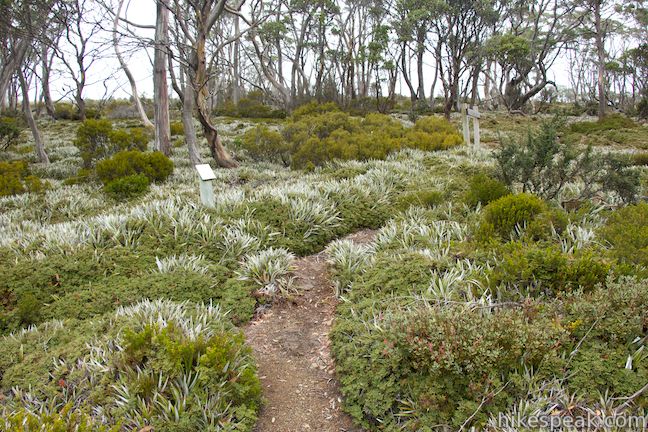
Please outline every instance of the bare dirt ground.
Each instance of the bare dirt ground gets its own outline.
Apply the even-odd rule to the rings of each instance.
[[[255,432],[362,432],[341,409],[341,399],[335,374],[334,364],[330,351],[329,334],[333,320],[337,301],[328,273],[325,254],[321,253],[297,260],[294,273],[297,295],[289,301],[285,300],[274,304],[269,310],[246,326],[245,331],[248,342],[252,347],[257,361],[265,400]],[[361,243],[370,241],[375,233],[367,229],[351,235],[349,239]]]

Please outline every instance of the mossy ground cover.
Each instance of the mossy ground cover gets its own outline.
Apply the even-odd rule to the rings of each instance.
[[[507,212],[520,192],[495,180],[495,164],[489,152],[461,147],[432,152],[416,150],[388,151],[378,160],[323,161],[321,166],[291,171],[279,160],[248,160],[244,150],[236,153],[244,163],[238,169],[217,171],[215,209],[201,207],[196,176],[183,147],[174,148],[174,171],[165,183],[152,184],[147,192],[126,200],[108,197],[94,178],[81,175],[82,155],[72,143],[78,122],[43,123],[52,165],[42,166],[31,161],[29,140],[2,154],[2,160],[28,160],[31,172],[50,185],[46,190],[0,198],[0,350],[0,376],[6,429],[20,430],[22,422],[55,424],[95,430],[151,424],[163,429],[208,430],[208,422],[220,422],[235,430],[251,430],[259,403],[254,366],[235,327],[249,320],[258,306],[271,300],[268,287],[288,276],[291,254],[302,256],[320,252],[329,242],[362,228],[380,229],[376,243],[365,248],[337,245],[345,254],[333,265],[342,302],[333,340],[348,411],[369,430],[423,430],[435,422],[458,427],[477,411],[469,424],[483,427],[495,413],[511,411],[518,401],[541,404],[535,382],[556,383],[556,392],[611,391],[623,397],[646,378],[646,365],[634,337],[645,336],[645,282],[619,277],[646,277],[642,226],[631,225],[644,210],[626,210],[633,217],[586,205],[568,215],[554,203],[522,198],[521,211]],[[252,125],[239,119],[223,124],[225,141],[235,142]],[[216,331],[202,340],[190,331],[198,316],[212,316]],[[202,392],[179,414],[178,393],[199,385]],[[598,316],[603,315],[571,360],[568,355]],[[229,359],[237,366],[229,377],[215,372]],[[637,358],[630,370],[616,367],[627,354]],[[12,392],[13,385],[33,383],[32,391]],[[124,310],[143,314],[137,322],[123,317]],[[169,316],[170,325],[156,326],[154,316]],[[504,388],[497,396],[480,407],[484,395]],[[98,412],[127,423],[98,421]],[[623,315],[633,318],[626,328],[616,325]],[[612,196],[602,195],[603,204],[618,205]],[[211,304],[219,313],[200,308],[195,304]],[[565,371],[574,373],[570,380],[560,381]],[[268,126],[280,131],[285,120]],[[596,360],[604,350],[610,361]],[[632,241],[625,241],[623,233],[634,233]],[[211,392],[225,382],[222,393]],[[216,417],[206,421],[205,409]],[[389,123],[400,134],[405,129]]]

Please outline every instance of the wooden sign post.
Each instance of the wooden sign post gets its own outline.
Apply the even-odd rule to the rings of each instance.
[[[215,207],[215,200],[212,182],[216,177],[212,169],[209,164],[200,164],[195,166],[199,176],[200,186],[200,192],[201,200],[202,204],[208,207]]]
[[[469,108],[468,104],[462,104],[462,114],[463,134],[465,143],[470,146],[471,144],[469,122],[472,118],[473,123],[474,139],[474,146],[479,149],[480,145],[480,133],[479,120],[481,116],[479,112],[477,107]]]

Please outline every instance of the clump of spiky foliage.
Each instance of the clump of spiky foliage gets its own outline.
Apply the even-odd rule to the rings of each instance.
[[[194,430],[220,430],[226,424],[234,430],[251,431],[260,399],[260,387],[250,349],[245,346],[242,334],[235,330],[217,306],[163,301],[144,301],[129,307],[125,307],[97,321],[81,323],[70,322],[53,326],[45,324],[1,339],[0,373],[4,374],[3,389],[8,396],[0,402],[0,411],[6,430],[20,430],[15,422],[23,420],[41,425],[47,430],[52,424],[65,425],[65,430],[140,429],[150,425],[156,430],[168,430],[182,426]],[[23,368],[8,361],[13,358],[31,362],[31,368]],[[49,351],[43,354],[42,343],[49,344]],[[31,389],[25,391],[19,387],[31,383]]]
[[[329,244],[326,250],[328,257],[328,261],[333,267],[335,271],[335,277],[334,282],[336,293],[338,297],[351,289],[353,280],[373,259],[373,245],[368,245],[358,244],[350,240],[338,240]]]
[[[241,264],[241,268],[239,272],[239,277],[241,280],[252,281],[260,287],[259,291],[264,294],[271,295],[278,293],[285,293],[289,291],[292,281],[289,275],[291,271],[295,257],[292,253],[285,249],[281,248],[271,248],[246,256]]]
[[[186,255],[178,255],[180,256],[173,255],[173,256],[162,258],[161,259],[156,257],[156,271],[160,273],[171,273],[178,270],[192,271],[196,273],[205,274],[208,272],[204,256]]]

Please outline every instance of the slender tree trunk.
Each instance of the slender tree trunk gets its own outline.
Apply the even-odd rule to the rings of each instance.
[[[410,92],[410,98],[412,106],[412,109],[415,109],[415,106],[417,98],[417,94],[414,88],[408,73],[407,51],[407,47],[404,41],[401,47],[401,68],[403,75],[403,77]]]
[[[50,86],[49,80],[50,82],[51,64],[52,66],[51,59],[46,44],[43,44],[41,53],[42,75],[42,92],[46,111],[49,116],[54,119],[56,115],[55,113],[55,109],[51,95]]]
[[[154,129],[154,125],[149,119],[144,108],[139,96],[136,82],[119,48],[118,27],[120,18],[120,14],[125,0],[119,0],[113,24],[113,44],[117,59],[129,82],[131,89],[131,94],[135,104],[138,114],[143,125],[147,128]]]
[[[17,74],[19,79],[22,92],[23,104],[23,109],[25,117],[33,136],[35,144],[36,155],[40,163],[49,164],[50,162],[48,156],[45,150],[42,137],[32,113],[29,95],[29,89],[22,70],[18,69]]]
[[[596,46],[598,61],[598,93],[599,101],[598,114],[599,120],[605,116],[607,105],[605,71],[605,61],[606,59],[604,42],[603,25],[601,17],[601,0],[594,0],[594,12],[596,41]]]
[[[232,102],[237,106],[239,102],[241,97],[241,88],[240,65],[240,37],[235,42],[233,48],[233,67],[232,74],[233,72],[232,93]],[[237,14],[234,18],[234,30],[235,34],[239,34],[240,30],[239,16]]]
[[[425,42],[426,34],[425,29],[421,27],[418,31],[417,38],[417,66],[418,84],[417,97],[419,105],[423,106],[427,106],[427,100],[425,95],[424,74],[424,64],[423,64],[425,49]]]
[[[193,87],[189,85],[184,88],[183,101],[182,118],[185,135],[185,141],[188,149],[190,161],[194,165],[201,164],[202,162],[197,145],[197,138],[193,118],[195,103],[195,96]]]
[[[155,149],[160,151],[169,157],[172,152],[170,137],[169,100],[167,76],[167,47],[169,11],[162,1],[157,1],[157,14],[155,38],[154,69],[154,96],[155,126]]]

